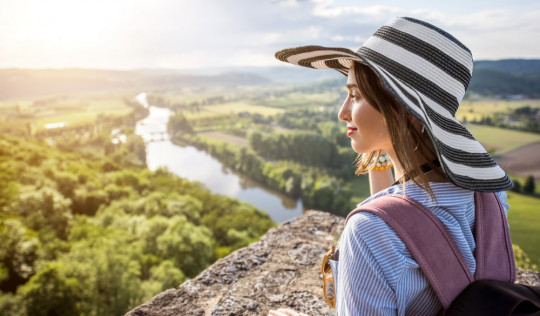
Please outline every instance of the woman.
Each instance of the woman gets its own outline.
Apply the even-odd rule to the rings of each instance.
[[[475,214],[474,191],[496,192],[506,212],[509,208],[504,191],[512,187],[512,182],[481,145],[455,117],[455,113],[464,95],[472,74],[473,60],[469,49],[451,35],[433,25],[411,18],[395,18],[377,30],[356,53],[348,49],[309,46],[285,49],[277,52],[276,57],[282,61],[313,68],[334,69],[346,75],[348,95],[339,112],[339,119],[346,123],[352,147],[359,155],[356,173],[369,173],[371,196],[362,205],[387,194],[403,194],[421,203],[442,221],[459,250],[472,274],[476,270],[474,230]],[[335,282],[337,315],[434,315],[441,309],[441,304],[419,266],[396,233],[381,218],[369,213],[358,213],[350,217],[339,241],[339,261],[331,261]],[[274,310],[269,315],[302,315],[287,309]]]

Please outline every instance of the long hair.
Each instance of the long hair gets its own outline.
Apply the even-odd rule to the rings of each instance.
[[[426,164],[436,173],[444,177],[444,173],[436,164],[437,156],[432,142],[428,133],[424,131],[422,122],[413,117],[403,105],[391,94],[386,90],[377,75],[367,65],[355,62],[354,69],[357,82],[362,97],[379,112],[382,116],[399,162],[403,168],[404,176],[398,180],[404,185],[409,177],[415,184],[427,191],[433,199],[434,196],[426,176],[421,166]],[[365,174],[375,167],[372,158],[378,159],[381,154],[381,149],[372,152],[358,155],[356,162],[357,168],[355,174]]]

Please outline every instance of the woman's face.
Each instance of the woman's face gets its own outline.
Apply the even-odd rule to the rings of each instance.
[[[349,70],[347,82],[348,95],[341,108],[338,115],[339,119],[347,123],[347,134],[351,139],[351,145],[355,152],[360,153],[367,153],[375,150],[382,149],[388,152],[391,147],[391,141],[385,124],[382,115],[361,96],[356,79],[353,63]]]

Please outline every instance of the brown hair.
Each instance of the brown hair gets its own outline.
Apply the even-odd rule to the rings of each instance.
[[[433,199],[434,196],[428,181],[427,177],[421,167],[422,165],[427,164],[435,172],[444,177],[444,173],[434,162],[437,158],[433,144],[427,132],[422,131],[423,123],[413,117],[411,113],[390,93],[386,89],[376,74],[367,66],[361,63],[355,62],[354,68],[357,83],[361,96],[381,114],[388,131],[392,144],[398,159],[403,168],[404,176],[398,180],[404,185],[407,179],[411,179],[414,183],[428,192]],[[356,174],[364,174],[371,170],[376,165],[371,161],[374,158],[378,159],[381,154],[381,150],[377,150],[366,154],[359,155],[356,161],[357,167]]]

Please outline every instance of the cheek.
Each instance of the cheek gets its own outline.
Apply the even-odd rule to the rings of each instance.
[[[373,135],[386,131],[386,127],[382,115],[370,105],[366,103],[359,105],[352,114],[352,118],[358,128],[363,131]]]
[[[365,107],[361,107],[353,111],[353,120],[359,131],[359,138],[355,138],[357,142],[355,151],[366,152],[382,148],[388,146],[390,138],[385,124],[382,115],[369,104],[365,104]]]

